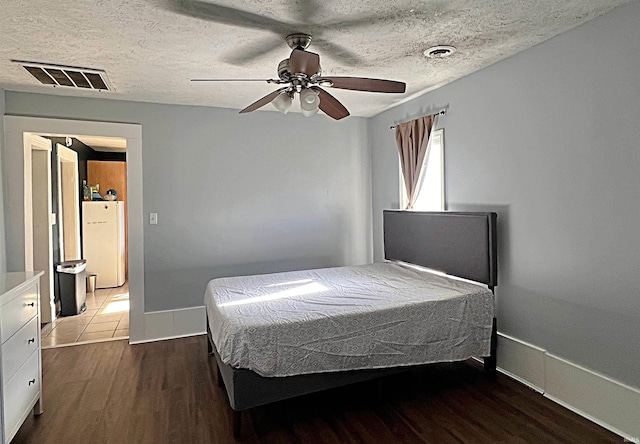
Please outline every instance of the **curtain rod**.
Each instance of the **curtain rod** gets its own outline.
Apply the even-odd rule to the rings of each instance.
[[[433,116],[445,115],[447,114],[447,110],[445,109],[442,110],[436,113],[432,114],[429,115]],[[394,129],[398,126],[396,125],[392,125],[394,126],[390,126],[390,129]],[[401,122],[404,123],[408,123],[406,122]],[[416,119],[411,119],[414,120]],[[427,116],[429,116],[428,114]]]

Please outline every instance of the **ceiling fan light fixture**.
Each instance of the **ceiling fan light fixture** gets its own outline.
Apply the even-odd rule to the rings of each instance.
[[[320,100],[318,92],[308,88],[304,88],[300,93],[300,105],[302,114],[306,117],[309,117],[314,115],[318,112],[319,108]]]
[[[311,107],[318,107],[319,103],[319,97],[317,92],[313,90],[308,88],[304,88],[300,93],[301,104],[305,104]]]
[[[302,113],[304,117],[310,117],[318,113],[319,109],[318,107],[313,108],[308,110],[306,109],[301,105],[301,113]]]
[[[282,113],[286,115],[291,107],[293,99],[291,95],[286,92],[282,92],[271,102],[276,109]]]

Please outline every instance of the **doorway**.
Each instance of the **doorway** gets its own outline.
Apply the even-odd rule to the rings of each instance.
[[[14,116],[5,116],[5,164],[7,188],[5,222],[8,235],[6,241],[8,271],[33,270],[33,231],[32,197],[31,193],[32,183],[31,147],[25,144],[25,136],[32,134],[61,135],[82,135],[91,134],[106,137],[118,137],[127,140],[127,161],[129,248],[129,294],[130,306],[129,317],[130,321],[129,342],[143,342],[146,338],[144,312],[144,280],[142,178],[142,135],[141,126],[137,124],[125,124]]]
[[[129,292],[126,280],[126,227],[127,188],[126,183],[126,139],[120,138],[65,135],[42,135],[51,141],[54,150],[53,187],[53,199],[57,222],[52,228],[54,236],[54,259],[56,263],[81,259],[85,260],[86,271],[82,271],[82,282],[87,274],[86,299],[83,290],[67,284],[76,280],[66,273],[56,272],[55,293],[60,316],[42,328],[41,343],[43,348],[64,346],[82,343],[127,339],[129,335]],[[91,186],[95,192],[88,193]],[[82,292],[81,300],[77,293]]]

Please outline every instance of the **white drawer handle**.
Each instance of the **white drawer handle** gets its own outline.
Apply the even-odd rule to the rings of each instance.
[[[35,305],[35,303],[33,302],[29,303],[26,303],[25,306],[27,306],[34,307]]]
[[[28,384],[29,386],[36,383],[36,379],[31,379]]]
[[[28,340],[28,344],[33,343],[35,343],[35,338],[32,338]]]

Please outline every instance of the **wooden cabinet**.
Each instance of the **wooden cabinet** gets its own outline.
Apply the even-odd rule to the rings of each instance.
[[[42,380],[40,338],[40,302],[39,279],[43,272],[16,272],[0,274],[0,364],[1,410],[0,421],[2,443],[9,443],[33,408],[35,414],[42,414],[41,393]]]

